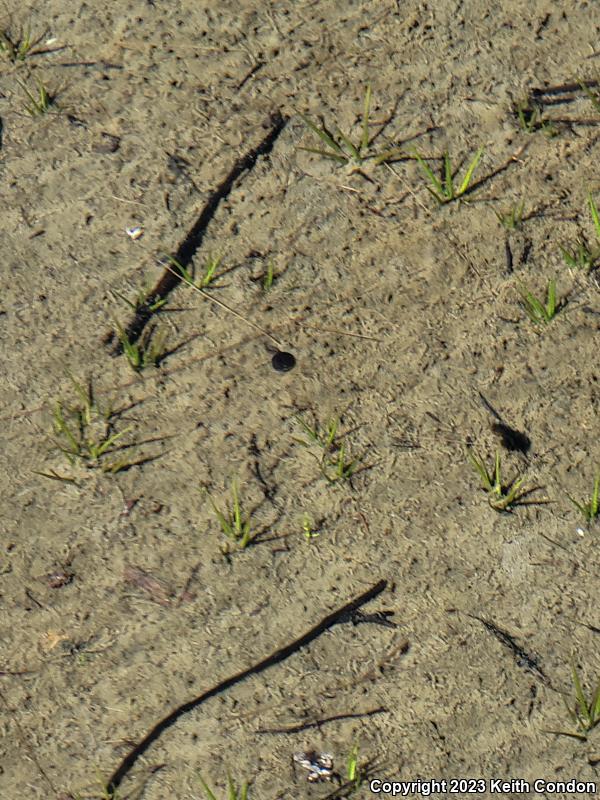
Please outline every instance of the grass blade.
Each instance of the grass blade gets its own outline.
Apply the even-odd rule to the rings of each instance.
[[[485,149],[481,146],[476,153],[468,168],[465,176],[459,188],[456,196],[460,196],[465,193],[471,181],[473,174],[479,163]]]
[[[452,171],[450,156],[448,152],[445,152],[443,157],[444,165],[444,186],[445,188],[443,193],[448,200],[452,200],[454,197],[454,191]]]
[[[600,493],[600,473],[595,478],[593,491],[592,496],[590,503],[590,513],[591,517],[595,518],[598,514],[599,509]]]
[[[572,664],[572,677],[575,690],[576,701],[579,711],[579,716],[585,720],[586,726],[590,726],[592,722],[592,718],[579,676],[574,661]]]
[[[323,157],[334,160],[339,163],[346,164],[348,161],[348,157],[338,155],[316,148],[312,148],[303,146],[299,146],[298,149],[320,155]]]
[[[307,126],[330,148],[340,156],[344,156],[343,150],[340,146],[325,130],[318,127],[307,117],[304,115],[300,115]]]
[[[591,191],[588,196],[588,201],[597,236],[600,240],[600,218],[597,207],[595,203]]]
[[[434,173],[419,153],[415,149],[414,153],[415,157],[421,168],[432,184],[439,195],[437,198],[442,203],[445,196],[444,187],[441,181]],[[432,193],[436,196],[435,192]]]
[[[365,94],[363,115],[362,134],[360,145],[360,152],[364,151],[369,145],[369,120],[371,97],[371,85],[368,83]]]
[[[482,459],[477,458],[472,452],[471,450],[467,450],[467,455],[473,466],[481,478],[484,487],[487,491],[492,492],[493,488],[490,475],[489,474]]]
[[[547,300],[546,308],[547,316],[550,320],[555,314],[556,308],[556,280],[550,280],[548,285]]]
[[[214,794],[210,789],[200,774],[198,776],[203,789],[206,796],[208,800],[218,800]]]
[[[350,152],[353,159],[357,162],[361,163],[361,156],[360,152],[348,137],[339,129],[337,129],[337,133],[344,143]]]

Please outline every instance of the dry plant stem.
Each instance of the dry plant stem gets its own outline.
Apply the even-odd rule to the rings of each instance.
[[[136,373],[134,377],[112,388],[110,392],[115,393],[144,383],[149,380],[158,380],[179,372],[186,368],[233,351],[256,340],[265,335],[280,346],[278,340],[271,334],[258,327],[258,335],[254,335],[244,338],[239,341],[193,358],[183,364],[157,372],[148,372]],[[340,330],[327,329],[305,324],[302,318],[290,318],[284,322],[274,325],[275,329],[282,329],[296,325],[301,328],[327,334],[334,334],[376,341],[383,341],[378,338]],[[36,407],[12,412],[0,417],[0,422],[10,422],[23,418],[28,418],[34,414],[42,412],[47,404],[42,404]],[[140,402],[153,396],[144,397]]]
[[[299,323],[299,326],[307,330],[314,330],[319,332],[345,336],[364,339],[369,341],[382,342],[382,339],[362,334],[356,333],[333,329],[330,329]]]
[[[287,123],[287,119],[282,116],[280,112],[276,112],[268,120],[269,131],[259,144],[252,148],[244,155],[238,158],[230,170],[217,187],[210,195],[199,215],[172,258],[186,269],[202,243],[207,227],[213,218],[221,201],[228,197],[235,183],[243,173],[252,169],[260,156],[268,154]],[[166,269],[162,276],[146,300],[137,310],[132,321],[125,329],[127,340],[136,343],[153,314],[151,307],[159,300],[165,299],[182,281],[182,275]],[[114,355],[120,355],[122,349],[120,344],[114,349]]]
[[[186,282],[187,285],[194,290],[210,301],[242,321],[249,326],[271,339],[279,348],[283,344],[270,333],[242,315],[234,309],[216,298],[204,289],[193,283]],[[173,269],[169,265],[165,265],[165,269],[181,280],[181,276]]]

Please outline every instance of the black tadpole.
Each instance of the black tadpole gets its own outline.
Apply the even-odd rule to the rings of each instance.
[[[279,372],[286,372],[294,368],[296,364],[296,360],[293,354],[282,351],[277,351],[272,358],[271,364],[274,369]]]

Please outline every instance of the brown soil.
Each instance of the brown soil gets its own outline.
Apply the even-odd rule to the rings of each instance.
[[[573,728],[562,699],[572,695],[571,655],[590,694],[598,678],[598,534],[565,498],[589,496],[598,459],[597,333],[600,304],[595,275],[566,268],[558,245],[595,236],[586,194],[597,189],[599,113],[576,81],[594,79],[598,65],[598,14],[594,3],[503,2],[190,2],[43,3],[30,10],[10,0],[2,25],[14,42],[27,27],[42,40],[22,62],[0,53],[2,292],[0,599],[0,787],[9,799],[102,797],[102,786],[135,744],[168,712],[283,647],[382,578],[387,591],[361,610],[392,612],[396,626],[338,624],[273,668],[241,682],[181,717],[137,760],[120,785],[118,797],[201,799],[200,773],[222,798],[228,773],[251,782],[250,799],[321,797],[335,790],[335,783],[309,784],[304,769],[291,770],[292,753],[314,749],[332,754],[338,772],[356,743],[362,763],[375,758],[386,778],[597,780],[598,743],[551,735],[547,730]],[[138,374],[107,345],[106,333],[131,321],[130,301],[160,279],[164,253],[175,253],[236,160],[260,144],[276,111],[288,120],[269,154],[260,155],[217,206],[193,262],[198,274],[210,254],[223,257],[209,294],[273,336],[298,362],[288,373],[272,370],[273,340],[209,299],[179,285],[155,319],[174,353]],[[462,175],[477,147],[486,147],[465,200],[437,206],[418,164],[410,159],[354,170],[298,148],[323,146],[299,114],[360,139],[363,96],[371,83],[375,148],[416,146],[436,170],[446,149]],[[113,430],[131,429],[114,446],[146,442],[102,457],[142,462],[114,474],[69,461],[53,446],[52,409],[78,400],[69,374],[121,410]],[[465,453],[468,443],[491,464],[499,448],[506,477],[521,474],[553,503],[492,510]],[[302,447],[298,417],[323,429],[333,417],[358,469],[352,479],[328,482],[319,471],[318,446]],[[244,550],[229,548],[204,489],[224,510],[234,477],[257,539]],[[516,288],[522,283],[541,296],[552,277],[567,304],[550,324],[537,331],[521,309]],[[479,394],[532,443],[527,453],[505,451]],[[38,79],[57,97],[46,115],[29,116],[23,86],[35,92]],[[513,109],[529,97],[543,114],[531,134],[521,130]],[[508,233],[495,217],[525,199],[524,224]],[[265,732],[345,715],[353,715],[291,732]],[[271,261],[277,278],[268,292],[261,283]],[[320,534],[309,540],[302,531],[305,514]],[[135,225],[145,232],[134,241],[124,230]]]

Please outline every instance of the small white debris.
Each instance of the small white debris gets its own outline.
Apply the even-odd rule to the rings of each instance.
[[[308,751],[306,752],[298,752],[293,754],[293,761],[301,766],[309,772],[307,779],[311,783],[315,782],[332,780],[336,775],[334,771],[334,764],[332,755],[327,753],[320,753],[316,751]]]
[[[140,238],[144,233],[144,229],[139,226],[127,227],[125,233],[134,241]]]
[[[48,39],[45,42],[46,45],[49,46],[57,42],[58,41],[57,37],[52,37]]]
[[[577,527],[576,529],[576,533],[580,535],[579,536],[583,537],[585,535],[585,531],[581,527]]]

